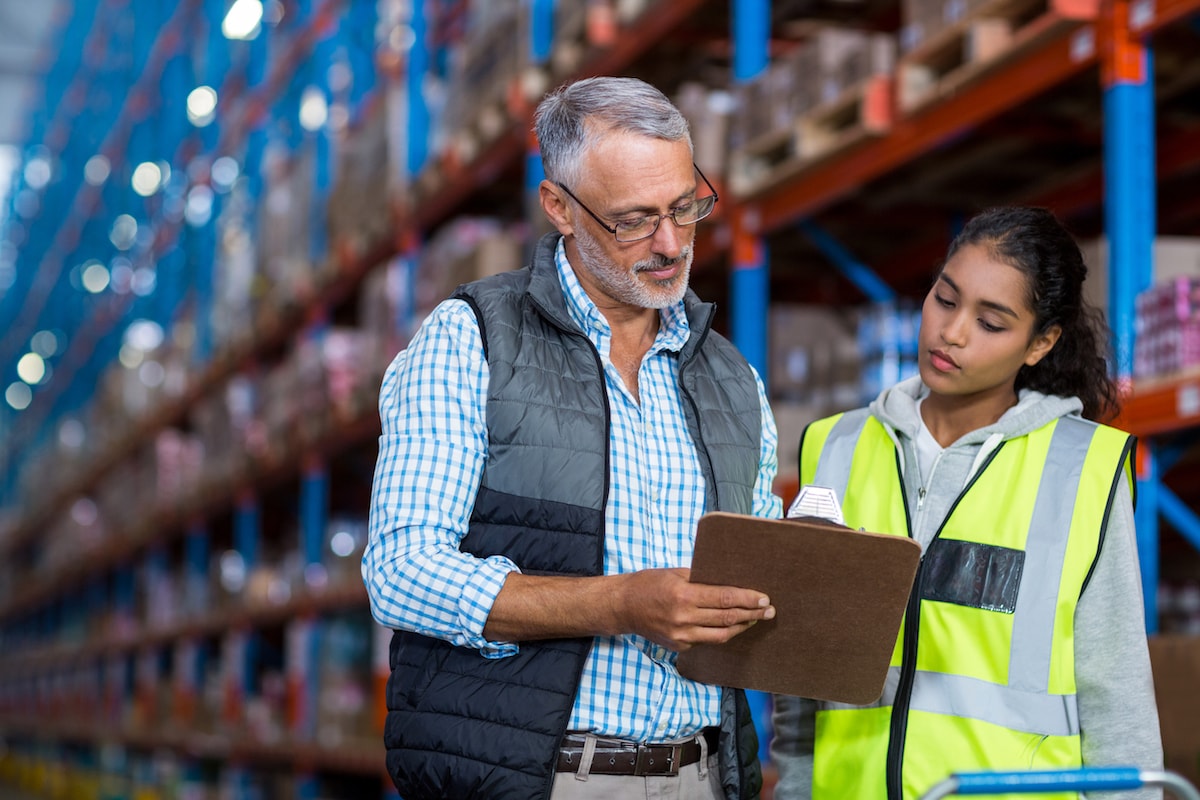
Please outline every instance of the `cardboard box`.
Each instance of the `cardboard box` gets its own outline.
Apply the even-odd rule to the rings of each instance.
[[[770,310],[768,391],[771,398],[813,405],[819,408],[842,410],[857,405],[860,357],[856,336],[857,319],[853,311],[828,306],[774,304]]]
[[[1194,784],[1200,784],[1200,655],[1200,636],[1172,635],[1157,635],[1149,638],[1149,647],[1163,741],[1165,767],[1180,774]]]
[[[1163,282],[1182,277],[1200,277],[1200,237],[1178,237],[1162,236],[1155,239],[1153,251],[1153,262],[1150,268],[1153,283]],[[1109,248],[1106,236],[1080,242],[1079,245],[1088,269],[1088,276],[1084,284],[1084,295],[1087,302],[1106,312],[1109,304],[1108,293]]]

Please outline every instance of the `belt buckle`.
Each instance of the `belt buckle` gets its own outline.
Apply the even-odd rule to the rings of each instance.
[[[677,745],[671,746],[660,745],[651,747],[643,744],[639,744],[636,755],[634,770],[634,776],[658,775],[672,777],[678,775],[680,767],[679,762],[681,758],[681,747]],[[658,764],[658,759],[663,757],[655,755],[663,751],[667,752],[662,764]]]

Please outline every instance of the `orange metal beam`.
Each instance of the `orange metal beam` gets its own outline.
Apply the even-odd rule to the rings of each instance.
[[[1094,27],[1087,23],[1067,27],[1061,19],[1047,18],[1040,22],[1048,28],[1043,42],[1007,59],[971,87],[951,96],[915,115],[897,117],[889,134],[813,167],[799,177],[745,202],[758,208],[762,233],[775,230],[813,213],[879,177],[986,122],[1097,64]]]
[[[1200,425],[1200,372],[1193,372],[1174,379],[1158,380],[1151,382],[1135,383],[1131,395],[1125,399],[1121,412],[1113,424],[1117,427],[1140,436],[1146,436],[1171,432]]]
[[[1129,19],[1129,31],[1137,36],[1151,34],[1173,23],[1196,14],[1200,11],[1200,0],[1139,0],[1135,0],[1130,4]]]

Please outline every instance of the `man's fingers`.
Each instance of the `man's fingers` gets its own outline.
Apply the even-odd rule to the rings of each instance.
[[[696,605],[700,607],[720,609],[741,609],[762,610],[771,606],[770,598],[761,592],[730,586],[714,586],[699,584],[691,584],[700,590],[696,598]]]
[[[707,609],[700,609],[700,614],[695,620],[695,624],[700,627],[727,628],[752,624],[757,621],[773,619],[776,615],[776,610],[774,606],[768,605],[764,607],[751,609],[743,608]]]

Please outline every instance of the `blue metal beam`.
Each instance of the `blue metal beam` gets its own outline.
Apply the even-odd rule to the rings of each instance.
[[[424,94],[424,83],[429,65],[428,30],[424,1],[412,2],[410,25],[413,36],[412,44],[408,56],[406,75],[407,113],[407,150],[406,159],[407,175],[412,179],[420,173],[428,157],[430,117]]]
[[[1109,246],[1108,302],[1110,323],[1113,330],[1117,377],[1127,381],[1133,376],[1133,342],[1135,334],[1135,297],[1149,286],[1153,275],[1153,249],[1156,213],[1154,88],[1149,76],[1153,75],[1153,59],[1148,47],[1144,53],[1141,80],[1119,79],[1104,90],[1104,130],[1105,220]]]
[[[531,0],[532,6],[530,13],[530,55],[533,63],[538,65],[545,64],[549,59],[552,53],[554,33],[554,12],[555,0]]]
[[[766,244],[762,236],[745,230],[739,225],[735,225],[731,282],[730,287],[732,340],[764,380],[768,382],[769,263]],[[768,45],[770,36],[770,0],[732,0],[731,5],[733,36],[733,77],[735,84],[744,84],[755,79],[766,69],[769,59]]]
[[[861,291],[872,302],[890,302],[896,299],[895,291],[889,286],[872,270],[852,255],[846,248],[824,229],[809,219],[800,223],[800,227],[806,235],[826,256],[837,269]]]
[[[323,564],[323,551],[329,512],[329,479],[327,467],[319,461],[307,466],[301,481],[300,513],[301,517],[301,548],[306,564]]]

